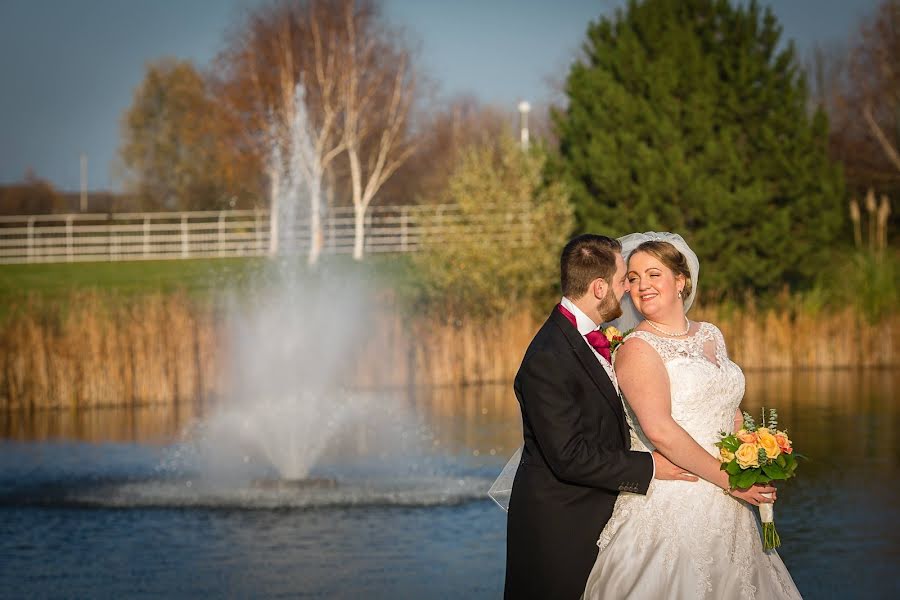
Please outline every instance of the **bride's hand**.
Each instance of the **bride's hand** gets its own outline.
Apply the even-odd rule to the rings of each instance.
[[[730,490],[730,495],[757,506],[764,503],[773,503],[777,497],[777,490],[774,486],[768,485],[755,484],[749,488],[741,489],[734,489]],[[771,494],[771,496],[766,496],[763,494]]]

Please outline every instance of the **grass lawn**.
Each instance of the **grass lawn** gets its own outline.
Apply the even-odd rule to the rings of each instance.
[[[59,297],[74,291],[112,291],[126,294],[181,290],[192,291],[204,291],[225,283],[238,282],[260,268],[265,259],[254,258],[250,259],[206,259],[116,262],[37,264],[0,265],[0,300],[4,301],[34,294],[44,297]]]
[[[151,293],[181,291],[200,298],[209,297],[224,289],[240,289],[265,279],[265,272],[276,267],[269,258],[250,258],[195,259],[147,261],[0,265],[0,306],[21,302],[25,297],[54,300],[79,291],[109,292],[115,295],[129,296]],[[300,272],[315,276],[316,272],[327,272],[350,277],[377,278],[390,286],[404,278],[408,273],[408,257],[392,255],[367,257],[363,262],[356,262],[346,256],[325,256],[315,271],[305,266],[305,257],[298,257]]]

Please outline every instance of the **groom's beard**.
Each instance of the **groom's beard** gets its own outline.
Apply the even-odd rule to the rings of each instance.
[[[623,313],[620,302],[610,288],[605,296],[599,303],[597,307],[598,313],[600,314],[602,323],[607,323],[623,315]]]

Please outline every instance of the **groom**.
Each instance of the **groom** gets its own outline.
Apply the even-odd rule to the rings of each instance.
[[[529,345],[513,385],[523,417],[524,448],[509,502],[505,596],[507,600],[531,599],[579,599],[598,552],[596,541],[611,515],[619,491],[645,494],[654,475],[661,479],[683,479],[684,472],[657,453],[631,452],[629,433],[609,357],[609,345],[598,326],[621,315],[619,300],[629,290],[619,241],[603,236],[586,233],[571,240],[564,248],[560,261],[563,298]]]

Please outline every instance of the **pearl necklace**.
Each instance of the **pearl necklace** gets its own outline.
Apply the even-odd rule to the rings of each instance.
[[[663,330],[648,319],[646,322],[654,329],[659,332],[665,335],[672,337],[678,337],[687,335],[689,332],[691,327],[691,323],[685,316],[685,321],[688,327],[682,332],[678,332],[674,333]]]

